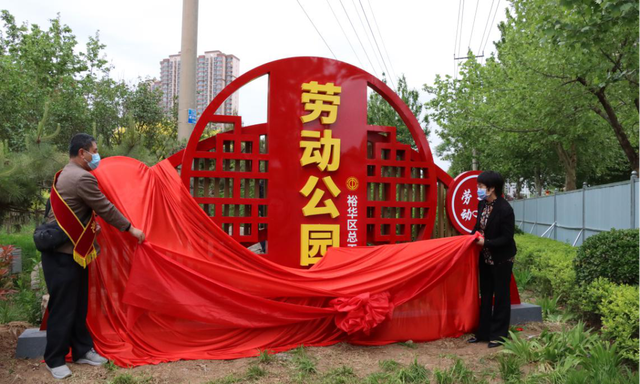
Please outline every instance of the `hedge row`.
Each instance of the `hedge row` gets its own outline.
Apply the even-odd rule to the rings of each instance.
[[[627,281],[634,278],[630,272],[633,263],[636,281],[638,272],[638,243],[636,239],[634,250],[629,231],[616,231],[598,235],[590,242],[586,242],[582,248],[575,248],[567,244],[531,235],[516,235],[518,251],[514,268],[530,270],[533,279],[529,284],[538,294],[550,297],[559,297],[560,301],[570,306],[574,312],[585,318],[602,322],[602,335],[615,341],[624,357],[638,364],[639,358],[639,338],[638,331],[640,324],[639,318],[638,285],[620,284],[612,281]],[[589,248],[593,243],[598,248],[605,250],[609,256],[605,257]],[[623,238],[623,245],[611,244],[612,239]],[[627,253],[623,255],[611,251],[612,249]],[[612,263],[624,265],[611,266]]]
[[[576,283],[576,277],[572,261],[576,258],[576,248],[564,243],[527,234],[515,236],[518,250],[514,267],[516,268],[530,270],[533,279],[529,285],[534,287],[535,291],[542,295],[552,297],[560,297],[560,302],[565,302],[575,293]]]

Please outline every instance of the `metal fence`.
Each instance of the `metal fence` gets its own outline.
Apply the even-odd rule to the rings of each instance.
[[[550,238],[577,246],[581,245],[586,238],[603,231],[607,231],[613,228],[622,229],[639,228],[638,220],[640,216],[638,192],[639,182],[635,171],[629,181],[590,187],[583,185],[582,189],[553,195],[521,200],[515,200],[510,202],[514,210],[517,225],[525,232],[544,237]]]

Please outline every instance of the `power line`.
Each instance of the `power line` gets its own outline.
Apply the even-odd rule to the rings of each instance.
[[[459,58],[460,54],[460,51],[462,34],[464,23],[463,25],[464,9],[464,0],[462,0],[462,5],[460,17],[460,30],[458,44],[458,50],[457,55]],[[459,69],[459,64],[458,64],[455,71],[456,75]]]
[[[377,61],[378,65],[381,69],[382,72],[383,70],[382,65],[381,65],[377,55],[375,53],[375,49],[373,48],[373,44],[372,44],[363,22],[354,0],[352,0],[352,4],[358,17],[364,32],[365,32],[365,36],[366,36],[370,46],[372,47],[373,55]]]
[[[342,2],[342,0],[339,0],[341,5],[354,32],[360,44],[375,75],[378,77],[375,68],[372,63],[366,51],[352,22]]]
[[[311,23],[329,50],[332,54],[335,60],[336,59],[337,61],[337,58],[333,51],[331,49],[326,41],[307,13],[302,5],[299,0],[297,0],[298,3],[301,8],[308,19]]]
[[[358,0],[368,25],[370,31],[376,45],[376,47],[381,58],[385,68],[389,74],[389,78],[395,92],[396,88],[395,85],[393,81],[392,76],[387,67],[383,56],[371,27],[367,16],[363,6],[361,0]]]
[[[473,20],[472,25],[468,46],[468,50],[470,50],[470,46],[472,38],[475,25],[476,18],[480,0],[477,0],[476,10],[475,11]]]
[[[329,1],[330,0],[326,0],[329,7],[341,30],[351,48],[359,63],[362,68],[364,66],[363,65],[360,59],[351,43],[349,38],[348,37],[334,11]]]
[[[384,50],[386,54],[394,76],[398,79],[398,77],[393,66],[385,44],[381,33],[378,24],[370,1],[368,1],[368,4],[372,14],[376,28],[380,37]]]
[[[460,56],[460,50],[461,44],[462,32],[464,24],[463,25],[464,9],[464,0],[462,0],[462,7],[460,21],[460,32],[458,44],[458,50],[457,55]]]
[[[484,40],[485,35],[489,21],[491,17],[491,14],[495,0],[492,0],[491,6],[489,11],[488,14],[487,21],[486,21],[482,36],[479,47],[478,52],[484,54],[483,51],[480,50],[482,46],[482,43]]]
[[[459,4],[457,17],[456,32],[454,42],[454,58],[457,54],[458,36],[459,35],[460,25],[460,20],[461,10],[462,0],[459,0]]]
[[[459,5],[457,19],[456,29],[456,33],[454,43],[454,50],[453,54],[454,60],[454,69],[453,73],[454,79],[456,78],[457,74],[457,63],[455,59],[457,55],[457,51],[458,37],[460,26],[460,21],[462,0],[459,0]]]
[[[499,7],[500,0],[498,0],[494,14],[491,24],[493,26],[494,26],[495,18],[497,14]],[[482,49],[483,53],[485,49],[490,37],[490,33],[487,35],[487,39]]]

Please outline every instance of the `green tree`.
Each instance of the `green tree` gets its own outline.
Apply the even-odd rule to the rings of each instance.
[[[69,139],[78,132],[92,132],[98,140],[102,155],[124,155],[137,158],[150,164],[173,153],[180,145],[175,138],[175,118],[164,116],[159,106],[160,94],[151,90],[149,80],[130,85],[110,78],[111,69],[104,53],[105,45],[100,42],[98,33],[90,37],[85,47],[79,47],[70,27],[62,23],[59,16],[51,20],[47,30],[35,24],[18,24],[9,11],[1,11],[0,49],[0,144],[0,216],[32,212],[42,204],[44,190],[50,188],[53,175],[68,162],[67,150]]]
[[[77,42],[69,27],[61,23],[59,18],[52,19],[48,30],[42,29],[36,24],[29,25],[25,23],[18,27],[13,16],[6,11],[2,11],[1,16],[4,26],[0,40],[0,70],[4,79],[0,87],[0,98],[9,103],[0,110],[0,138],[7,139],[13,150],[25,150],[27,135],[33,132],[44,109],[44,100],[50,100],[50,107],[48,123],[55,127],[59,122],[64,137],[68,133],[81,131],[87,124],[87,103],[83,95],[82,83],[78,80],[86,77],[89,68],[103,66],[102,62],[89,62],[87,56],[75,52]],[[96,43],[90,40],[88,47]]]
[[[153,89],[153,80],[148,79],[146,80],[140,80],[136,86],[130,91],[125,101],[125,109],[132,117],[138,130],[148,136],[152,134],[155,127],[165,122],[165,114],[161,106],[162,97],[162,93],[160,89]]]
[[[396,135],[398,141],[415,147],[415,142],[406,125],[391,105],[376,92],[372,92],[369,96],[367,114],[367,124],[374,125],[396,127],[397,131]],[[403,101],[422,125],[422,129],[425,136],[429,136],[428,123],[428,116],[421,117],[423,108],[422,104],[419,100],[419,91],[415,89],[409,89],[404,74],[398,80],[397,88],[396,92]]]
[[[437,132],[443,141],[436,149],[439,155],[452,162],[449,173],[455,175],[471,169],[473,158],[477,161],[479,168],[499,170],[505,177],[520,186],[529,181],[534,183],[536,189],[540,189],[555,173],[557,166],[546,149],[540,142],[541,131],[536,128],[522,128],[520,123],[524,109],[511,107],[512,105],[500,106],[499,103],[514,103],[505,94],[508,90],[500,77],[505,75],[495,65],[495,61],[491,61],[484,67],[479,64],[471,51],[470,59],[462,65],[459,79],[437,76],[433,86],[425,86],[425,90],[433,96],[426,105],[433,120],[440,128]]]
[[[173,154],[182,146],[177,139],[177,113],[168,114],[161,108],[162,94],[161,89],[153,89],[154,80],[148,79],[139,81],[135,87],[131,88],[128,96],[125,102],[125,109],[127,113],[131,115],[135,124],[137,130],[143,137],[146,148],[159,159],[165,158]]]
[[[61,129],[48,133],[45,128],[49,115],[49,103],[45,103],[43,115],[38,123],[35,131],[25,139],[26,151],[20,153],[8,151],[8,142],[0,147],[0,223],[11,213],[21,215],[30,215],[42,205],[42,191],[50,187],[56,172],[61,169],[69,158],[56,149],[52,142]]]
[[[632,169],[638,170],[638,33],[638,0],[628,0],[580,1],[576,0],[536,1],[513,0],[514,14],[506,27],[511,27],[512,35],[522,35],[535,42],[545,53],[541,56],[538,50],[532,50],[529,55],[524,55],[519,58],[530,70],[564,85],[576,84],[589,96],[584,98],[583,106],[600,118],[609,126]]]
[[[507,19],[500,27],[502,35],[496,45],[497,56],[487,60],[486,65],[479,65],[470,51],[471,59],[463,65],[459,80],[437,77],[433,85],[424,88],[435,97],[427,103],[432,118],[441,128],[438,132],[444,142],[438,149],[454,166],[468,169],[474,151],[482,169],[489,167],[502,171],[511,181],[530,183],[540,193],[544,185],[561,187],[567,190],[575,189],[581,180],[610,180],[611,174],[627,177],[633,163],[627,155],[627,166],[620,162],[623,154],[628,155],[616,130],[610,130],[612,119],[606,120],[594,110],[595,95],[577,79],[565,76],[572,71],[595,77],[596,62],[601,65],[607,59],[600,53],[605,49],[600,41],[583,41],[578,54],[574,45],[549,38],[548,30],[541,26],[546,18],[570,17],[545,1],[512,1],[514,14],[507,12]],[[617,92],[616,115],[624,116],[624,133],[637,155],[637,111],[630,93],[625,96],[621,93],[634,81],[633,74],[637,75],[637,59],[633,70],[624,73],[628,78],[626,88],[616,81],[604,86],[604,91]],[[625,45],[616,41],[612,46]]]

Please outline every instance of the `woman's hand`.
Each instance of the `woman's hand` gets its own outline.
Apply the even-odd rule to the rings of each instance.
[[[484,237],[478,237],[476,240],[477,244],[481,246],[485,246],[484,245],[485,240]]]

